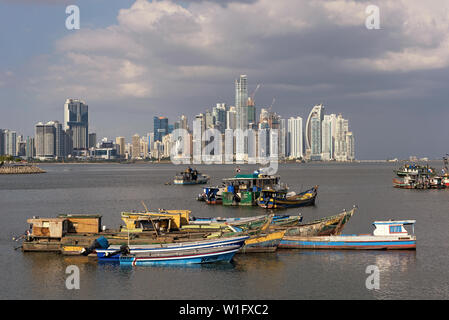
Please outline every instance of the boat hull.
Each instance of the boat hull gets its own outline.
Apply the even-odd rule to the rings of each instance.
[[[141,266],[164,265],[177,265],[200,264],[223,262],[230,262],[241,246],[237,245],[229,246],[229,247],[213,248],[215,250],[205,250],[202,253],[200,248],[197,252],[187,251],[189,252],[178,252],[178,254],[170,254],[157,256],[153,252],[148,256],[122,256],[119,260],[121,266]]]
[[[376,236],[335,236],[313,237],[298,237],[286,236],[281,241],[279,248],[314,249],[326,249],[349,250],[416,250],[416,237],[406,237],[402,238]]]
[[[315,236],[323,236],[338,235],[355,212],[355,208],[351,209],[353,210],[343,212],[339,214],[310,222],[287,228],[284,238],[288,236],[310,237]]]
[[[204,180],[191,181],[175,180],[174,179],[173,184],[178,185],[189,185],[206,184],[208,181],[208,179],[204,179]]]
[[[257,205],[263,208],[268,209],[281,209],[294,208],[306,206],[311,206],[315,205],[315,201],[317,196],[317,186],[311,189],[301,193],[291,198],[285,198],[271,197],[264,199],[262,195],[257,200]]]
[[[159,244],[139,245],[129,246],[131,254],[142,254],[159,253],[178,252],[188,250],[195,250],[199,249],[229,246],[236,245],[243,246],[245,241],[249,238],[249,236],[242,236],[225,238],[192,242],[170,243],[169,244],[165,243]],[[98,260],[101,261],[117,262],[120,258],[121,254],[110,255],[120,249],[120,246],[111,246],[107,249],[96,250]]]
[[[256,235],[245,241],[245,245],[240,249],[239,253],[253,253],[270,252],[274,252],[278,247],[285,233],[285,229],[281,231],[277,231],[268,233],[269,234]]]

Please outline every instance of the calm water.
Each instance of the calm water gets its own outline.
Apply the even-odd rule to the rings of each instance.
[[[58,254],[26,253],[14,249],[18,244],[10,239],[15,235],[21,234],[27,229],[26,219],[32,216],[55,216],[60,213],[86,213],[103,215],[103,223],[109,227],[116,227],[121,224],[120,211],[141,210],[142,199],[150,209],[191,209],[196,216],[247,216],[261,214],[265,211],[259,208],[233,208],[207,205],[194,199],[201,190],[201,186],[181,186],[165,185],[181,167],[172,165],[57,165],[41,165],[48,173],[40,175],[0,175],[0,224],[2,228],[0,235],[0,299],[445,299],[449,298],[449,190],[429,190],[423,191],[394,189],[391,182],[394,166],[390,164],[294,164],[280,165],[279,174],[292,190],[300,191],[318,183],[319,191],[316,206],[286,210],[290,214],[302,213],[305,221],[335,214],[356,204],[360,208],[345,227],[344,234],[372,233],[372,221],[383,219],[416,219],[415,233],[418,241],[417,251],[388,252],[380,251],[311,251],[285,250],[267,254],[236,255],[232,264],[211,265],[195,267],[153,267],[121,268],[115,265],[99,264],[80,257],[64,257]],[[220,184],[221,179],[233,175],[234,166],[198,166],[199,171],[212,175],[212,184]],[[66,267],[73,264],[79,266],[81,274],[81,290],[66,290]],[[380,290],[368,290],[365,286],[367,275],[365,271],[368,265],[377,265],[380,270]],[[242,171],[252,171],[254,167],[241,166]],[[441,163],[434,163],[435,168],[441,168]]]

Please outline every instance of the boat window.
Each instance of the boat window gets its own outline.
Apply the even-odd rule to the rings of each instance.
[[[390,233],[401,233],[402,231],[402,229],[400,225],[396,226],[390,226]]]

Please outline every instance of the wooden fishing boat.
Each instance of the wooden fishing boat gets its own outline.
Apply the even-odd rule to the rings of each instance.
[[[165,243],[162,242],[158,243],[137,245],[121,246],[110,246],[105,249],[97,249],[95,250],[98,260],[101,261],[117,262],[123,252],[123,248],[127,247],[130,254],[140,254],[144,256],[153,253],[174,253],[182,251],[203,249],[206,248],[219,248],[229,246],[238,245],[240,249],[244,244],[245,240],[249,239],[248,235],[239,234],[238,236],[213,239],[207,239],[196,241],[188,241]]]
[[[278,247],[285,234],[286,230],[271,230],[269,229],[265,231],[252,236],[247,240],[246,240],[244,245],[239,251],[239,253],[251,253],[270,252],[274,252]]]
[[[257,200],[257,203],[260,207],[268,209],[281,209],[314,205],[317,195],[318,186],[314,187],[298,194],[284,190],[276,190],[268,189],[262,190],[260,196]]]
[[[283,240],[282,244],[284,248],[315,249],[330,249],[387,250],[397,250],[399,249],[416,250],[416,236],[410,235],[404,227],[404,225],[414,225],[416,220],[390,220],[388,221],[374,221],[375,230],[372,235],[342,235],[320,236],[307,237],[293,236]]]
[[[302,223],[296,226],[290,227],[287,228],[284,238],[291,236],[317,236],[332,235],[339,234],[342,230],[345,225],[353,215],[358,207],[354,206],[351,210],[347,211],[345,210],[339,214],[324,218],[315,220],[307,223]]]
[[[244,217],[233,217],[229,218],[215,217],[192,217],[188,225],[186,228],[196,225],[223,224],[242,228],[247,230],[257,228],[263,225],[268,219],[268,215],[258,215],[260,216]],[[300,215],[274,215],[271,221],[271,225],[278,226],[283,226],[285,227],[298,225],[302,221],[303,217],[299,214]]]
[[[202,174],[200,173],[195,169],[188,168],[188,169],[184,171],[177,174],[174,179],[173,183],[177,185],[187,185],[204,184],[208,182],[210,178],[208,175]]]
[[[200,248],[180,250],[174,252],[158,251],[131,253],[120,256],[119,261],[121,266],[141,266],[164,265],[180,265],[199,264],[223,262],[230,262],[235,254],[239,251],[242,245],[228,245],[228,246]]]

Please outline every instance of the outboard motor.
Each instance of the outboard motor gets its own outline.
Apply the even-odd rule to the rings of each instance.
[[[122,245],[119,250],[117,250],[113,252],[107,252],[105,253],[105,257],[108,257],[113,256],[119,254],[123,255],[127,255],[130,254],[130,248],[126,245]]]
[[[85,248],[85,251],[81,254],[86,256],[89,254],[93,252],[97,249],[106,249],[109,247],[109,243],[107,239],[103,236],[101,236],[93,241],[92,245],[87,248]]]

